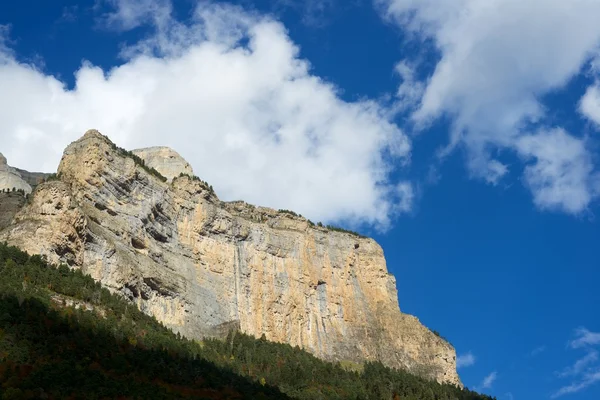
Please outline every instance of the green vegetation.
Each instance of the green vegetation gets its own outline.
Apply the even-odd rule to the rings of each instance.
[[[450,343],[448,339],[447,339],[443,336],[437,331],[436,330],[432,330],[432,333],[436,335],[436,336],[449,343]]]
[[[134,162],[148,173],[154,176],[163,182],[167,182],[167,178],[165,177],[159,172],[155,169],[147,166],[144,160],[139,157],[132,152],[119,147],[107,138],[108,141],[114,150],[121,156],[131,158]]]
[[[58,181],[61,179],[61,175],[56,173],[51,173],[53,174],[49,174],[45,179],[44,182],[57,181]]]
[[[41,256],[30,256],[16,248],[0,244],[0,382],[0,399],[60,399],[64,398],[81,399],[117,398],[130,399],[176,399],[180,398],[211,399],[363,399],[483,400],[492,398],[448,385],[441,385],[404,372],[387,368],[379,363],[368,363],[363,366],[350,363],[335,364],[322,361],[300,349],[232,332],[225,341],[207,339],[201,343],[185,339],[175,334],[121,298],[111,294],[90,278],[65,266],[50,267]],[[74,302],[84,306],[77,309],[68,305]]]
[[[13,193],[26,197],[27,195],[23,189],[17,189],[14,187],[13,186],[12,190],[7,188],[0,191],[3,193]]]
[[[357,232],[338,227],[331,225],[324,226],[320,221],[316,226],[325,228],[332,231],[347,233],[360,238],[369,238],[362,235]],[[302,218],[302,214],[298,214],[293,211],[285,209],[279,209],[278,212],[288,214],[293,216]],[[307,220],[309,226],[314,227],[315,223],[310,220]]]
[[[326,227],[328,230],[346,233],[348,233],[354,236],[361,238],[369,238],[366,236],[362,235],[357,232],[349,230],[331,225],[327,225]]]
[[[179,178],[184,177],[186,177],[194,181],[197,181],[201,183],[203,187],[211,193],[214,194],[214,190],[212,186],[213,185],[210,185],[205,181],[194,175],[192,176],[184,173],[180,173]]]
[[[283,213],[294,216],[295,217],[302,217],[302,215],[300,214],[295,213],[294,211],[283,209],[279,209],[278,211],[279,213]]]

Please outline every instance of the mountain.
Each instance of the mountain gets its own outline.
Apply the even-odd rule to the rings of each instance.
[[[209,185],[193,175],[188,163],[171,149],[157,148],[128,151],[119,148],[97,131],[91,130],[65,150],[56,175],[38,187],[0,235],[0,240],[19,247],[31,254],[41,254],[54,264],[63,263],[90,276],[113,293],[120,295],[176,333],[190,339],[223,338],[233,329],[272,341],[298,346],[324,360],[357,363],[379,361],[388,367],[399,368],[442,383],[461,385],[456,369],[456,352],[448,342],[422,325],[416,317],[402,313],[399,308],[394,277],[388,273],[382,248],[373,240],[346,231],[319,226],[292,212],[258,207],[241,202],[222,202]]]
[[[255,338],[232,331],[225,340],[210,339],[199,342],[179,337],[116,293],[112,293],[79,270],[49,265],[38,255],[31,256],[15,248],[0,243],[0,379],[0,399],[181,399],[265,399],[398,400],[493,400],[489,397],[450,385],[443,385],[420,378],[403,371],[386,368],[380,363],[370,363],[360,366],[334,364],[323,361],[300,349]]]
[[[26,193],[31,193],[32,188],[22,177],[19,171],[9,166],[5,157],[0,152],[0,191],[7,191],[20,190]]]

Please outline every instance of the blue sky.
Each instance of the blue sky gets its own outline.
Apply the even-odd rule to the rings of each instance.
[[[262,205],[296,210],[311,218],[352,227],[375,237],[385,250],[389,270],[397,277],[401,309],[418,317],[453,343],[462,362],[459,372],[465,384],[503,399],[600,399],[600,305],[598,248],[600,96],[600,0],[495,0],[491,1],[377,0],[240,1],[236,2],[123,0],[53,1],[0,2],[0,149],[12,165],[33,170],[55,171],[65,145],[95,127],[126,148],[168,144],[187,158],[201,178],[208,180],[224,200],[242,199]]]

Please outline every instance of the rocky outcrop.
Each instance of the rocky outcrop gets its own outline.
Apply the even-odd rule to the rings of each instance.
[[[30,185],[22,179],[21,174],[15,169],[7,165],[7,160],[0,152],[0,191],[9,190],[22,190],[26,193],[31,193],[32,189]]]
[[[45,254],[51,261],[66,263],[85,272],[114,292],[120,293],[175,331],[192,338],[221,335],[233,327],[253,335],[301,347],[324,359],[353,361],[378,360],[389,366],[404,368],[440,381],[459,384],[453,347],[421,324],[416,317],[400,313],[394,277],[388,273],[382,249],[375,241],[315,226],[302,217],[240,202],[223,203],[203,181],[178,174],[174,166],[170,171],[171,182],[165,182],[149,173],[97,131],[89,131],[66,149],[58,170],[61,181],[41,184],[34,193],[33,200],[18,213],[12,225],[0,233],[0,241],[6,240],[28,251]],[[161,164],[138,154],[147,165],[158,170]]]
[[[191,165],[176,152],[168,147],[149,147],[151,148],[146,148],[134,150],[132,152],[143,160],[148,167],[156,169],[161,174],[170,182],[181,174],[185,174],[191,176],[195,175],[191,166]]]

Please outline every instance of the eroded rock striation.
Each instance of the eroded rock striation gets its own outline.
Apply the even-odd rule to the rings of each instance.
[[[324,359],[356,361],[379,360],[388,366],[404,368],[443,382],[460,384],[456,369],[454,348],[421,324],[417,318],[400,312],[394,276],[388,274],[382,249],[375,241],[315,226],[302,217],[240,202],[222,202],[204,182],[187,176],[191,171],[186,162],[160,162],[156,151],[137,151],[137,155],[146,160],[146,165],[168,174],[169,181],[165,182],[148,173],[130,157],[123,156],[106,137],[93,129],[66,149],[58,170],[61,181],[45,183],[37,188],[31,201],[16,216],[13,224],[0,233],[0,238],[31,252],[45,254],[51,261],[67,263],[74,268],[80,268],[114,292],[120,293],[175,331],[192,338],[223,335],[233,328],[274,341],[297,345]]]

